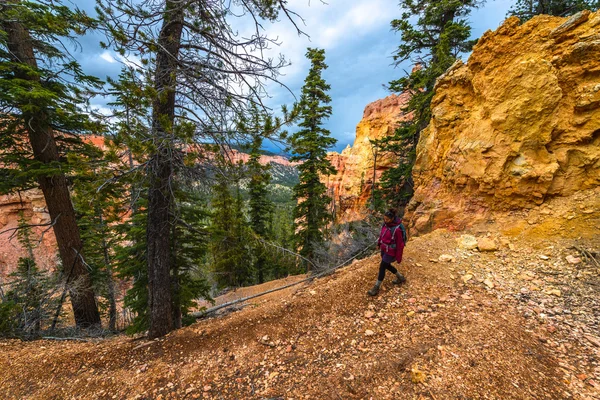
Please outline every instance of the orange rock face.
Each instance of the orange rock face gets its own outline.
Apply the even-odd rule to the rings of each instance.
[[[437,82],[430,125],[421,135],[417,150],[417,160],[414,170],[415,194],[407,209],[411,233],[423,233],[439,227],[461,229],[475,222],[489,219],[493,213],[535,208],[553,197],[571,195],[581,190],[591,189],[600,185],[600,28],[600,13],[584,12],[570,18],[539,16],[520,26],[517,18],[510,18],[495,32],[487,31],[475,47],[467,64],[457,63]]]
[[[15,230],[18,225],[20,211],[28,223],[34,225],[41,225],[48,224],[50,219],[41,190],[34,189],[18,194],[0,196],[0,232],[5,232],[0,234],[0,278],[5,277],[15,270],[19,257],[25,257],[27,253],[18,242]],[[56,241],[52,229],[47,226],[34,226],[32,230],[32,237],[36,246],[33,252],[37,263],[40,268],[48,270],[55,266],[58,260],[57,255]]]
[[[400,122],[407,120],[411,117],[402,111],[409,99],[408,95],[404,94],[399,96],[392,95],[367,105],[364,111],[363,118],[356,127],[356,136],[353,146],[349,146],[340,153],[330,152],[328,158],[337,170],[337,174],[322,178],[329,188],[329,194],[335,202],[336,216],[339,221],[350,221],[362,218],[364,214],[372,195],[373,177],[378,182],[382,173],[393,165],[394,161],[392,156],[383,156],[380,152],[377,157],[377,162],[374,166],[374,150],[369,140],[379,139],[392,134]]]

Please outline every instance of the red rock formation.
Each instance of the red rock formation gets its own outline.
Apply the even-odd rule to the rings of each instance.
[[[26,256],[26,252],[19,244],[14,230],[18,226],[19,212],[23,212],[26,220],[33,225],[41,225],[48,224],[50,219],[46,209],[44,198],[40,190],[34,189],[18,194],[4,195],[0,196],[0,279],[7,276],[15,270],[19,257]],[[51,228],[47,225],[33,227],[33,236],[37,245],[34,251],[34,255],[40,268],[49,270],[55,267],[58,261],[55,236]],[[288,167],[298,165],[281,156],[261,156],[260,162],[264,164],[276,163]],[[100,136],[86,136],[84,140],[106,151],[105,138]],[[233,150],[232,155],[233,162],[241,161],[247,162],[250,155]]]
[[[406,93],[400,96],[392,95],[367,105],[364,111],[363,116],[356,129],[356,136],[353,146],[349,146],[340,153],[331,152],[327,155],[338,174],[323,178],[329,189],[329,194],[335,200],[336,214],[339,221],[350,221],[359,219],[363,217],[371,197],[373,182],[374,157],[372,147],[369,140],[378,139],[392,134],[400,122],[408,120],[410,116],[402,112],[402,108],[407,104],[409,97]],[[382,173],[389,168],[395,161],[391,155],[383,155],[379,153],[377,157],[377,164],[375,174],[376,182],[380,179]]]
[[[43,196],[40,190],[35,189],[17,194],[0,196],[0,278],[5,277],[15,270],[19,257],[28,255],[17,240],[15,229],[18,225],[19,213],[22,212],[26,220],[33,225],[44,225],[49,223],[50,218],[47,212]],[[34,255],[39,267],[48,270],[54,267],[58,260],[57,256],[56,241],[52,230],[48,225],[32,227],[32,232],[35,246]]]

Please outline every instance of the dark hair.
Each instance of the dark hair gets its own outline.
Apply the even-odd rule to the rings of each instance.
[[[397,213],[396,209],[392,208],[391,208],[386,211],[384,215],[387,217],[391,219],[395,219],[397,215]]]

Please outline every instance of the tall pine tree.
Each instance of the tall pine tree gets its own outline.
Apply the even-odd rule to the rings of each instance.
[[[326,195],[327,188],[320,180],[322,175],[328,175],[337,173],[327,157],[327,149],[333,146],[338,141],[330,136],[330,132],[321,125],[331,116],[332,108],[328,104],[332,101],[327,92],[330,87],[321,76],[326,67],[324,50],[309,48],[305,56],[311,61],[311,67],[302,89],[300,103],[300,117],[299,130],[290,137],[290,149],[293,154],[290,160],[302,162],[298,167],[300,181],[294,188],[294,195],[298,202],[294,212],[294,217],[296,221],[297,245],[300,249],[300,254],[310,259],[314,257],[315,247],[324,241],[323,230],[332,218],[327,209],[332,199]]]
[[[398,161],[397,166],[386,171],[382,177],[381,185],[383,197],[390,205],[399,206],[405,205],[412,195],[412,170],[416,156],[416,147],[422,130],[428,125],[431,118],[430,104],[435,92],[435,84],[438,77],[454,64],[461,53],[469,52],[476,41],[470,40],[471,28],[466,18],[474,8],[482,4],[482,0],[402,0],[399,5],[404,11],[401,19],[392,20],[391,25],[393,30],[400,33],[402,43],[393,55],[396,66],[409,59],[416,63],[410,74],[389,83],[390,90],[396,92],[407,92],[411,94],[411,98],[404,111],[413,115],[412,120],[404,123],[391,135],[373,143],[384,152],[390,152],[396,156]]]
[[[100,324],[100,318],[90,275],[85,265],[82,242],[70,195],[68,178],[69,166],[64,161],[65,142],[76,142],[79,134],[90,132],[91,125],[86,114],[82,112],[89,89],[99,87],[99,80],[83,73],[80,66],[69,54],[65,47],[65,43],[76,38],[94,25],[94,21],[78,9],[73,10],[57,1],[48,2],[13,0],[0,3],[0,128],[0,193],[36,187],[41,188],[51,218],[66,281],[69,286],[69,292],[76,324],[82,328]]]
[[[217,173],[211,203],[212,214],[210,228],[211,239],[210,244],[210,261],[217,285],[221,287],[238,287],[253,283],[253,277],[251,247],[251,238],[249,227],[244,214],[244,205],[240,190],[240,176],[242,164],[228,165]]]
[[[172,183],[177,172],[177,154],[182,147],[190,144],[178,135],[177,128],[185,120],[196,126],[193,136],[198,142],[215,141],[215,137],[229,135],[229,129],[215,131],[215,126],[229,120],[243,108],[249,98],[257,94],[264,95],[265,80],[276,80],[279,68],[286,64],[282,59],[262,58],[263,50],[273,43],[262,31],[260,20],[276,21],[280,11],[290,17],[285,1],[255,0],[236,2],[181,0],[168,0],[160,2],[127,0],[105,0],[97,2],[101,22],[109,34],[109,42],[121,55],[133,55],[139,57],[143,66],[151,71],[153,78],[153,91],[151,119],[152,151],[148,163],[148,196],[147,251],[150,317],[149,336],[154,338],[164,335],[175,328],[171,310],[170,253],[170,215],[174,201]],[[231,24],[244,16],[255,22],[256,32],[248,38],[239,36]]]

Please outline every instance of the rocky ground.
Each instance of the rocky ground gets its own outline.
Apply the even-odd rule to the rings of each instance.
[[[372,299],[365,294],[376,278],[378,255],[367,258],[296,289],[257,299],[239,311],[207,319],[154,341],[121,337],[90,342],[0,341],[0,398],[5,399],[330,399],[600,399],[600,309],[598,252],[600,248],[598,198],[582,192],[581,197],[560,200],[526,213],[508,214],[466,232],[437,231],[410,240],[401,268],[409,282],[398,288],[387,277],[380,295]]]

